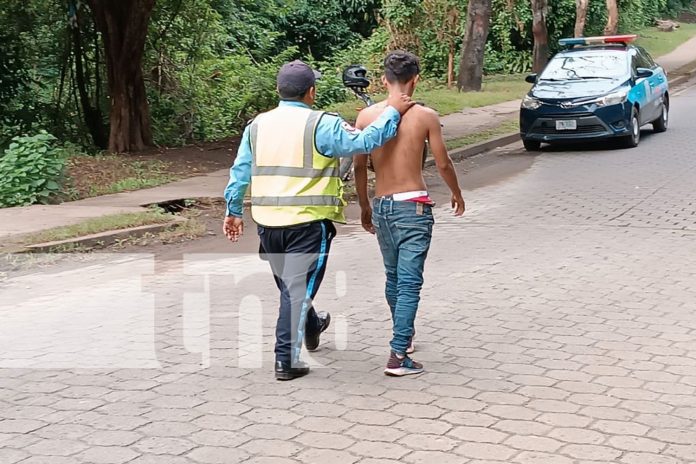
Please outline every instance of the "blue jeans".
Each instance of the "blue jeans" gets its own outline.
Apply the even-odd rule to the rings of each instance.
[[[383,258],[386,274],[385,295],[391,311],[393,324],[393,338],[390,344],[393,351],[399,354],[405,354],[410,340],[414,333],[414,322],[418,306],[423,280],[424,265],[431,242],[434,220],[431,206],[405,201],[395,201],[383,198],[374,198],[373,203],[373,214],[372,219]]]

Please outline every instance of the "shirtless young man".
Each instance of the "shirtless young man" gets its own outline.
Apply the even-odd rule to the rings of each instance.
[[[429,142],[439,173],[452,192],[451,204],[457,217],[464,213],[465,206],[454,168],[445,146],[438,114],[432,109],[416,105],[402,117],[397,136],[371,155],[376,177],[376,190],[372,208],[368,199],[367,178],[367,156],[356,156],[354,161],[356,186],[362,212],[361,217],[363,227],[369,232],[377,235],[386,271],[386,298],[392,314],[393,336],[391,343],[391,354],[384,373],[393,376],[423,373],[423,365],[408,358],[411,352],[415,318],[423,282],[423,270],[431,240],[434,221],[432,210],[434,203],[430,200],[422,173],[422,162],[425,140]],[[384,61],[385,75],[382,79],[390,94],[405,94],[412,96],[419,78],[419,60],[415,55],[401,50],[389,54]],[[383,102],[365,109],[359,115],[356,127],[365,128],[380,115],[387,103]]]

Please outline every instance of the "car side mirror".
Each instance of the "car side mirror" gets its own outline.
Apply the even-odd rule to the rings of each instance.
[[[645,68],[637,68],[637,72],[636,75],[639,79],[652,77],[654,74],[652,70]]]
[[[526,82],[531,84],[535,84],[537,82],[538,74],[536,73],[532,73],[528,75],[527,75],[525,79]]]

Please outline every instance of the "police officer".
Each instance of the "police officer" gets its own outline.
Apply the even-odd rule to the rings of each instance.
[[[222,232],[235,243],[243,233],[243,198],[250,182],[251,214],[258,227],[262,257],[269,261],[280,293],[279,315],[276,326],[275,377],[279,380],[289,380],[306,375],[309,371],[308,365],[299,359],[303,339],[309,352],[318,348],[320,335],[330,325],[330,315],[324,312],[317,314],[312,303],[324,275],[331,242],[336,233],[333,222],[345,223],[343,187],[339,174],[339,157],[370,153],[395,136],[400,117],[414,104],[407,95],[395,96],[388,100],[389,105],[374,123],[362,130],[355,129],[337,115],[311,110],[316,97],[315,81],[321,75],[302,61],[296,60],[282,66],[277,76],[277,89],[281,100],[277,108],[259,115],[245,128],[235,162],[230,171],[230,180],[225,192],[227,211]]]

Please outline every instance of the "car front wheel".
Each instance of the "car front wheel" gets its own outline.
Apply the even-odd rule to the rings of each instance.
[[[652,123],[654,131],[658,133],[664,132],[668,129],[669,115],[669,104],[666,97],[662,104],[662,109],[660,117]]]
[[[629,148],[634,148],[639,145],[641,136],[640,129],[639,114],[636,108],[633,108],[631,115],[630,125],[629,127],[630,135],[626,136],[623,141],[624,147]]]

